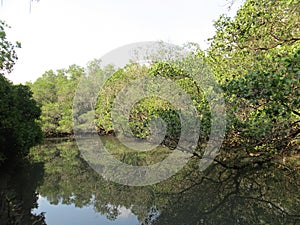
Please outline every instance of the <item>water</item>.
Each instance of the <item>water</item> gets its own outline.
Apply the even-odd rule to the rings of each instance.
[[[109,220],[106,216],[99,213],[95,209],[92,204],[88,206],[79,207],[74,204],[75,203],[67,204],[60,203],[56,204],[51,204],[48,199],[40,195],[37,202],[38,204],[38,208],[33,210],[34,214],[46,212],[46,220],[47,224],[62,225],[70,224],[75,225],[87,224],[92,225],[130,225],[139,224],[137,216],[132,213],[131,210],[124,207],[120,207],[116,208],[118,216],[113,220]],[[111,206],[111,209],[114,210],[114,206]]]
[[[291,167],[287,169],[274,164],[268,164],[261,166],[254,164],[242,169],[229,169],[217,163],[211,166],[202,173],[197,170],[197,159],[191,159],[188,165],[177,174],[161,183],[152,186],[138,187],[126,186],[108,181],[95,172],[81,157],[74,141],[50,141],[31,150],[31,165],[19,170],[17,176],[7,175],[0,189],[0,196],[11,196],[12,205],[19,209],[19,214],[10,213],[10,221],[13,217],[16,222],[11,224],[28,224],[67,225],[97,225],[102,224],[137,225],[142,224],[165,225],[174,224],[182,225],[189,224],[193,225],[204,224],[300,224],[300,174],[299,169]],[[161,155],[154,152],[148,155],[138,153],[126,152],[123,146],[113,138],[107,138],[106,143],[113,147],[114,156],[125,162],[135,164],[148,164],[159,160],[169,153],[166,149],[160,149]],[[20,212],[23,216],[23,223],[16,223]],[[1,207],[7,211],[10,206]],[[7,193],[3,192],[5,185]],[[121,156],[116,152],[122,152]]]

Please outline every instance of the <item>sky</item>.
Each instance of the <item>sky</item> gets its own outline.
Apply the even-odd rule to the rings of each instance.
[[[63,225],[67,224],[78,225],[82,225],[84,220],[84,224],[93,225],[134,225],[139,224],[139,222],[136,215],[133,214],[130,209],[128,209],[122,206],[117,207],[118,211],[119,211],[119,215],[116,220],[113,221],[108,219],[105,215],[95,212],[93,205],[85,206],[81,208],[77,207],[73,204],[68,205],[60,203],[56,205],[50,203],[49,199],[39,196],[38,203],[38,208],[33,210],[33,214],[39,214],[45,211],[46,223],[49,225]],[[108,206],[112,206],[109,203]]]
[[[41,0],[37,2],[32,2],[30,7],[29,0],[2,0],[2,6],[0,6],[0,19],[5,21],[12,27],[7,32],[8,40],[21,42],[22,48],[17,50],[18,59],[13,72],[6,77],[16,84],[28,81],[33,82],[46,71],[66,68],[70,65],[75,64],[85,67],[90,60],[101,57],[115,48],[128,44],[144,41],[163,41],[179,45],[189,42],[197,42],[204,50],[208,45],[206,40],[214,35],[213,21],[218,19],[221,14],[225,13],[234,16],[241,2],[235,3],[230,11],[228,11],[228,0],[119,0]]]

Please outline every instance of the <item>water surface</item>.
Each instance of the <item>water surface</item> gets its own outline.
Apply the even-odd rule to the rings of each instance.
[[[300,200],[299,169],[295,168],[286,169],[272,163],[260,166],[255,165],[240,169],[227,168],[217,163],[211,166],[204,173],[197,170],[197,159],[192,158],[187,166],[174,176],[163,182],[152,186],[136,187],[122,185],[108,181],[95,172],[81,157],[75,142],[69,141],[51,141],[32,149],[31,156],[35,164],[42,165],[34,168],[34,173],[30,172],[26,181],[22,180],[23,186],[33,184],[33,188],[26,189],[30,196],[36,196],[35,202],[31,199],[31,214],[36,215],[44,215],[44,220],[47,225],[82,225],[115,224],[126,225],[153,224],[162,225],[175,224],[182,225],[189,224],[193,225],[200,224],[300,224]],[[121,144],[111,137],[105,141],[112,147],[116,158],[132,164],[147,164],[152,163],[164,157],[155,152],[150,154],[127,152]],[[161,149],[162,155],[168,154],[168,151]]]

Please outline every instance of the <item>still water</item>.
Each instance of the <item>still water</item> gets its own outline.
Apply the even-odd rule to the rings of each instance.
[[[299,168],[283,167],[273,163],[260,166],[254,164],[242,169],[227,168],[220,164],[216,163],[203,172],[197,170],[197,159],[192,158],[187,166],[178,173],[165,181],[155,185],[140,187],[127,186],[108,181],[95,172],[82,158],[75,142],[70,140],[63,141],[49,141],[32,149],[30,156],[31,165],[18,171],[17,175],[11,174],[2,177],[2,186],[6,184],[7,194],[0,188],[0,196],[9,199],[9,203],[0,205],[0,209],[7,211],[10,217],[2,215],[2,224],[82,225],[101,225],[105,224],[132,225],[164,225],[231,224],[300,224],[300,175]],[[113,149],[112,153],[117,158],[133,165],[146,164],[160,160],[164,157],[155,152],[150,154],[129,152],[112,137],[104,141]],[[164,149],[158,149],[163,155],[169,152]]]
[[[83,224],[96,225],[131,225],[139,224],[137,216],[132,213],[131,210],[124,207],[118,207],[116,210],[113,205],[111,209],[117,211],[118,217],[117,215],[116,219],[110,220],[104,215],[96,211],[92,205],[88,206],[79,207],[74,204],[75,203],[67,204],[60,203],[56,204],[52,204],[46,197],[39,196],[37,203],[38,203],[38,208],[33,210],[33,214],[38,214],[43,212],[47,212],[46,217],[46,223],[50,225],[50,224],[57,225],[67,225],[65,224],[79,225]]]

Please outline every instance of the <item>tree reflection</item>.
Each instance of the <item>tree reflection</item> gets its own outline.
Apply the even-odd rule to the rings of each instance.
[[[31,155],[36,161],[45,163],[45,172],[43,184],[37,190],[53,204],[75,204],[76,207],[93,206],[95,211],[107,216],[111,220],[115,220],[120,214],[120,207],[125,207],[137,216],[141,224],[181,224],[296,224],[300,222],[300,186],[299,182],[300,174],[298,168],[280,168],[275,164],[270,162],[261,164],[250,164],[246,167],[240,168],[227,168],[217,162],[202,173],[197,169],[198,159],[192,158],[187,166],[179,173],[165,181],[156,185],[141,187],[134,187],[126,186],[107,181],[90,168],[81,158],[75,143],[71,141],[56,143],[47,143],[32,150]],[[113,139],[108,139],[109,144],[122,152],[122,158],[126,153],[124,147]],[[145,161],[155,161],[155,159],[148,159],[156,155],[143,156]]]
[[[31,211],[38,206],[37,204],[38,194],[36,193],[36,189],[42,179],[43,175],[43,165],[40,163],[31,163],[25,160],[19,161],[19,165],[12,168],[1,168],[0,179],[0,224],[7,225],[46,225],[45,220],[44,214],[42,213],[38,215],[32,213]]]
[[[299,186],[299,171],[287,171],[281,170],[270,164],[259,168],[254,167],[241,170],[229,170],[219,165],[212,167],[206,173],[191,181],[191,183],[181,190],[173,192],[170,198],[169,204],[162,210],[160,215],[154,224],[252,224],[295,224],[300,221]]]

